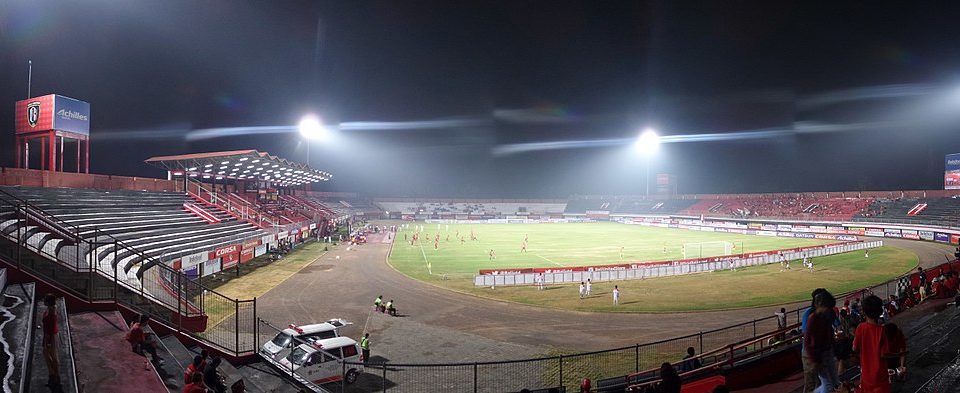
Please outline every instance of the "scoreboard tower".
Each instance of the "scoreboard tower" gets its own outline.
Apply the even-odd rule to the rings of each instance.
[[[59,95],[51,94],[17,101],[15,114],[16,152],[16,167],[20,168],[83,173],[89,173],[89,147],[90,103]]]

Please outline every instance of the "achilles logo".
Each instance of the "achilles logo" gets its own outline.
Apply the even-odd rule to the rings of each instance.
[[[56,114],[62,118],[67,118],[71,119],[84,121],[88,121],[88,115],[85,115],[78,112],[61,109]]]
[[[234,245],[232,246],[216,250],[215,256],[218,257],[236,252],[237,251],[237,247],[238,246]]]

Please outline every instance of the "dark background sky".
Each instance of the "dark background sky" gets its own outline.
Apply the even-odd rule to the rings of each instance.
[[[33,95],[59,93],[92,103],[92,169],[97,173],[162,177],[163,173],[141,162],[154,155],[251,148],[302,161],[307,153],[296,131],[187,141],[188,131],[207,128],[293,125],[307,112],[320,113],[329,124],[379,121],[401,126],[416,121],[457,119],[440,128],[341,130],[334,140],[311,144],[311,165],[333,172],[336,179],[322,188],[399,196],[559,197],[577,193],[643,193],[644,162],[627,144],[499,155],[493,149],[518,143],[634,138],[647,125],[668,136],[778,129],[779,137],[665,144],[652,162],[652,171],[677,174],[681,193],[702,193],[942,188],[943,154],[960,151],[960,2],[883,3],[786,1],[649,2],[583,1],[217,1],[7,0],[0,3],[0,126],[0,165],[13,166],[13,102],[26,97],[27,59],[34,60]]]

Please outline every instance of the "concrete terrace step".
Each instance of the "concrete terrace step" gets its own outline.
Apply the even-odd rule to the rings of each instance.
[[[12,284],[8,285],[0,298],[3,307],[0,311],[0,342],[10,350],[13,358],[7,356],[6,351],[0,351],[0,364],[8,367],[12,372],[8,379],[3,380],[3,375],[0,375],[0,391],[7,389],[14,392],[28,390],[27,382],[32,342],[36,338],[32,336],[33,331],[31,327],[35,308],[35,286],[32,282],[25,284]]]
[[[128,391],[161,392],[168,390],[147,358],[133,353],[125,337],[127,327],[118,312],[88,312],[71,315],[70,319],[74,328],[75,352],[79,381],[86,391],[97,392],[124,392]]]
[[[65,303],[63,298],[58,298],[55,305],[57,316],[58,331],[57,338],[57,350],[59,357],[59,369],[58,373],[61,379],[62,392],[77,392],[79,388],[74,360],[73,334]],[[29,387],[30,391],[55,391],[46,387],[48,375],[47,367],[43,355],[43,336],[41,328],[42,315],[46,312],[46,307],[42,303],[42,295],[37,297],[37,302],[33,327],[32,360]]]

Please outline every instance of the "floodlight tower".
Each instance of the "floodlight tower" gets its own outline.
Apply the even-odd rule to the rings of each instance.
[[[637,151],[644,156],[645,162],[645,196],[649,199],[649,179],[650,161],[653,155],[658,151],[660,143],[660,138],[656,131],[648,127],[640,135],[634,145]]]
[[[302,137],[304,138],[306,146],[306,163],[309,167],[310,153],[310,146],[311,140],[321,140],[326,139],[328,135],[328,131],[322,123],[319,117],[312,115],[305,115],[298,124],[298,130]]]

